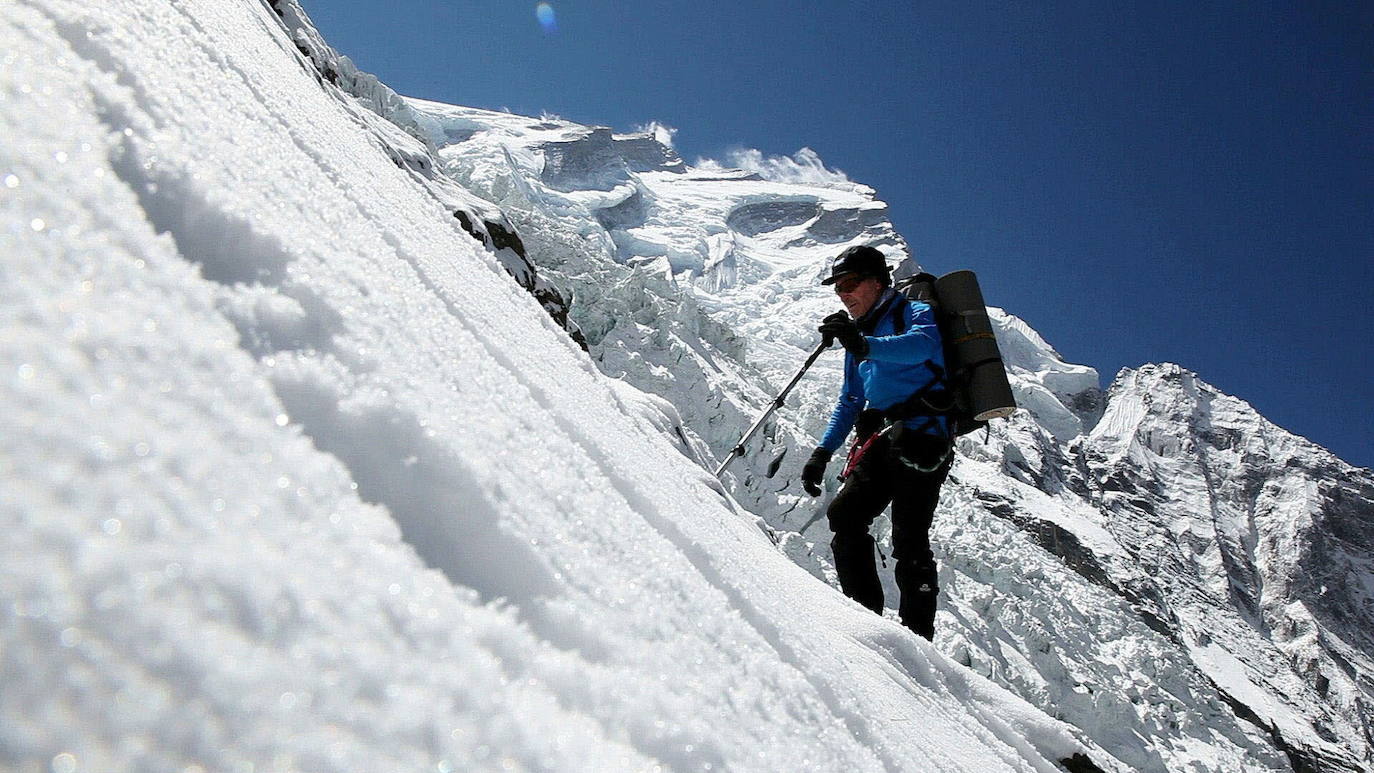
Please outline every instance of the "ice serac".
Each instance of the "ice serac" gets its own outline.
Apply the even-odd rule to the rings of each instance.
[[[1094,426],[1101,414],[1103,397],[1098,372],[1090,367],[1068,363],[1022,320],[998,308],[990,308],[989,312],[1002,356],[1013,384],[1017,405],[1034,416],[1037,422],[1058,440],[1067,442]]]
[[[684,422],[677,432],[686,447],[700,446],[702,458],[718,457],[729,449],[775,382],[793,368],[789,354],[815,345],[812,315],[803,313],[741,331],[749,322],[763,322],[750,308],[762,292],[765,306],[792,282],[811,288],[833,246],[814,239],[816,228],[831,238],[845,228],[848,239],[903,247],[870,188],[853,184],[803,185],[764,179],[757,174],[687,166],[648,133],[631,138],[549,117],[534,119],[411,99],[437,146],[445,171],[499,205],[516,224],[541,269],[574,297],[573,316],[604,372],[671,398]],[[777,432],[795,432],[791,423],[772,424],[759,442],[778,447],[803,442],[800,437],[778,441]],[[778,340],[774,356],[747,357],[744,342],[752,337],[756,346]],[[803,301],[819,313],[827,300],[808,291]],[[756,493],[761,484],[738,493],[745,498],[774,495]],[[820,412],[814,400],[803,401],[809,411]],[[834,380],[834,362],[821,366]]]

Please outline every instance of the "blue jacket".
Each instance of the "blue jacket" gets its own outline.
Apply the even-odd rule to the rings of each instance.
[[[865,333],[870,349],[868,357],[860,363],[846,351],[843,388],[819,447],[833,452],[841,446],[853,427],[861,411],[867,407],[885,410],[903,402],[933,381],[936,376],[925,363],[931,360],[943,374],[945,366],[941,339],[931,308],[923,302],[911,301],[889,287],[875,304],[872,310],[857,322]],[[948,435],[947,418],[938,417],[933,420],[919,418],[906,421],[908,427],[932,434]],[[905,332],[896,335],[895,317],[900,314],[906,318]]]

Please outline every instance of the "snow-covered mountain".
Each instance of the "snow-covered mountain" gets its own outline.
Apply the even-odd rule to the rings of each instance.
[[[3,246],[0,364],[7,413],[0,436],[0,686],[0,766],[16,770],[1186,770],[1359,770],[1371,767],[1374,476],[1281,429],[1174,365],[1123,371],[1104,395],[1093,369],[1067,363],[1021,319],[992,310],[1022,412],[962,442],[935,526],[944,591],[934,647],[842,598],[833,585],[822,509],[794,481],[839,385],[839,355],[824,356],[720,485],[709,472],[816,343],[815,322],[836,304],[818,283],[828,258],[851,243],[875,243],[896,260],[910,255],[874,191],[825,168],[813,157],[684,163],[663,131],[625,132],[402,98],[327,47],[294,0],[188,0],[173,4],[30,0],[0,18]]]

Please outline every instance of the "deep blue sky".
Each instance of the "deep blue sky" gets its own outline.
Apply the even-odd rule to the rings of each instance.
[[[1374,3],[1294,2],[923,2],[919,0],[801,3],[772,0],[552,0],[559,29],[548,35],[536,19],[536,2],[498,0],[304,0],[304,5],[330,44],[404,95],[629,129],[655,119],[679,130],[675,145],[688,162],[746,146],[781,156],[809,146],[829,165],[872,187],[891,205],[894,222],[930,270],[976,269],[989,301],[1023,317],[1069,360],[1098,367],[1107,385],[1119,367],[1174,361],[1258,408],[1266,417],[1364,467],[1374,463]]]

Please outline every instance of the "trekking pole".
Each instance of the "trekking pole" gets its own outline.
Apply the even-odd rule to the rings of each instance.
[[[821,344],[815,349],[785,387],[774,399],[771,405],[754,423],[746,432],[717,468],[714,474],[718,478],[735,458],[744,454],[746,445],[755,433],[759,430],[770,415],[779,408],[783,406],[786,397],[816,360],[834,341],[823,340]]]

